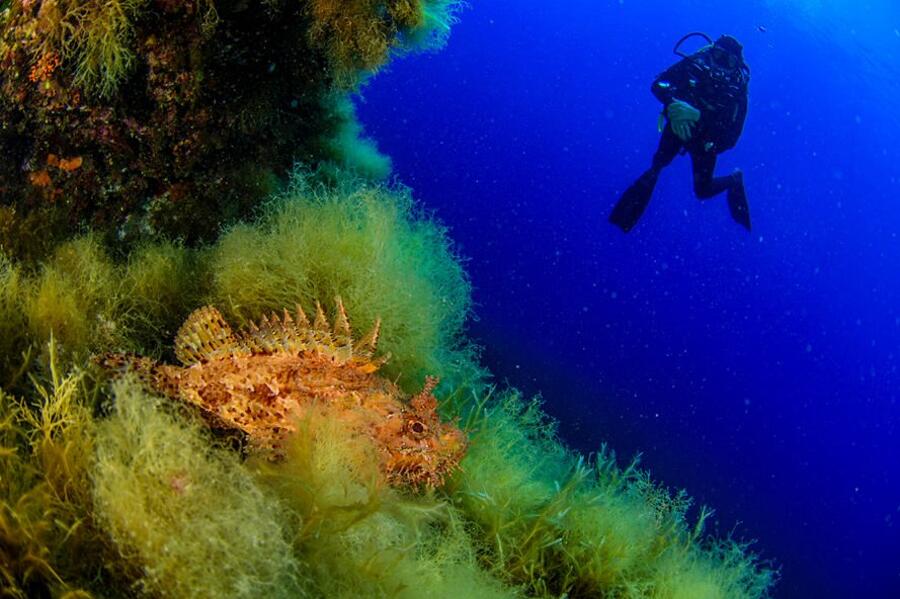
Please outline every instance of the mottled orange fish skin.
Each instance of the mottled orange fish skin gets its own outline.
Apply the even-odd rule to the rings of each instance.
[[[187,367],[164,365],[157,367],[154,383],[158,390],[176,389],[178,398],[215,417],[218,422],[247,433],[252,443],[260,448],[277,450],[285,433],[295,431],[295,421],[304,408],[319,402],[347,409],[364,407],[371,410],[378,396],[400,395],[391,383],[379,377],[332,364],[329,360],[315,355],[295,355],[279,352],[272,354],[225,357]]]
[[[466,450],[466,436],[455,425],[441,422],[437,412],[438,403],[432,392],[438,381],[429,377],[422,391],[407,402],[398,386],[377,374],[381,361],[372,358],[378,327],[364,339],[366,349],[354,351],[343,306],[338,300],[338,318],[333,331],[322,326],[324,316],[318,307],[314,329],[310,328],[304,314],[299,309],[296,321],[285,313],[284,321],[274,315],[248,331],[234,333],[215,308],[205,307],[191,315],[180,333],[175,347],[186,366],[160,364],[149,366],[146,358],[136,358],[147,380],[157,391],[197,407],[213,426],[241,431],[246,435],[252,450],[261,451],[276,459],[283,455],[285,438],[296,429],[299,419],[311,409],[320,408],[338,416],[355,434],[370,438],[378,452],[382,473],[391,486],[438,487],[458,466]]]

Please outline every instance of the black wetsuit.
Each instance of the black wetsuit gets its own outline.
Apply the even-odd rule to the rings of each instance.
[[[734,147],[741,135],[747,111],[749,73],[746,67],[722,68],[712,60],[710,48],[685,58],[659,75],[652,84],[651,91],[664,105],[664,111],[674,100],[681,100],[700,110],[700,119],[694,125],[691,138],[685,143],[673,133],[668,117],[651,166],[623,195],[610,217],[610,221],[627,232],[634,226],[646,207],[660,171],[681,152],[687,151],[692,159],[695,195],[701,199],[711,198],[725,191],[729,191],[729,205],[733,218],[749,230],[750,222],[740,173],[719,177],[713,176],[717,155]]]

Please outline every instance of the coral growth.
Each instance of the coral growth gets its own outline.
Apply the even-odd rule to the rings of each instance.
[[[372,440],[380,458],[382,473],[390,484],[397,485],[437,487],[458,464],[465,452],[465,438],[455,426],[441,423],[436,412],[437,402],[431,392],[437,381],[429,380],[424,390],[406,403],[395,385],[375,373],[386,358],[374,359],[380,323],[361,339],[354,342],[343,303],[338,299],[334,326],[329,324],[319,304],[312,324],[298,304],[294,319],[285,309],[283,319],[274,314],[245,331],[235,333],[215,308],[205,307],[193,312],[176,336],[175,351],[184,366],[160,365],[119,355],[107,356],[102,362],[109,368],[132,368],[157,391],[198,407],[212,426],[236,430],[247,435],[251,446],[281,456],[285,436],[296,431],[297,421],[310,411],[326,409],[348,422],[352,438],[365,437]]]

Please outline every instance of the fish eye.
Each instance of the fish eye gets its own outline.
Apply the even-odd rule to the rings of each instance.
[[[422,435],[427,432],[427,428],[425,424],[420,421],[411,421],[409,424],[409,429],[413,434],[418,435]]]

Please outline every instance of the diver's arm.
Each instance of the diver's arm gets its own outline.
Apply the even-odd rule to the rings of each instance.
[[[687,79],[688,63],[687,59],[683,59],[656,77],[651,86],[651,92],[660,102],[666,106],[679,98],[679,92],[683,93],[687,86]]]

